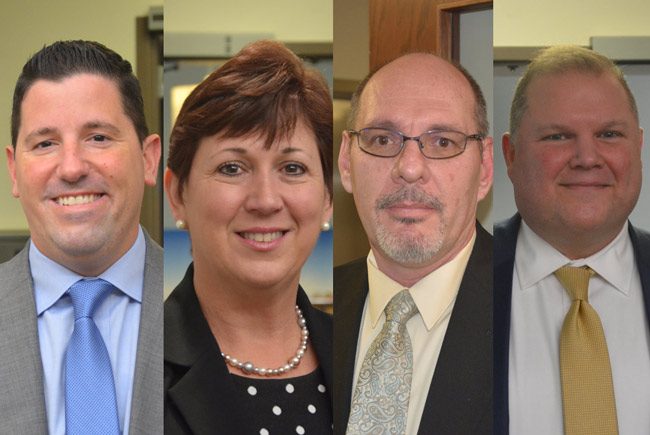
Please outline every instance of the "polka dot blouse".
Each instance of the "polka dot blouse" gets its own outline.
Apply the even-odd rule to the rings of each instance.
[[[249,426],[243,434],[260,435],[315,434],[332,434],[332,415],[330,393],[325,386],[321,371],[317,369],[311,373],[298,377],[282,379],[256,379],[233,375],[239,391],[248,409],[247,421]]]

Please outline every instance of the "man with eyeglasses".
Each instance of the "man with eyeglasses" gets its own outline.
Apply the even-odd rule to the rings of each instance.
[[[338,434],[394,433],[479,434],[492,432],[492,238],[476,221],[477,203],[487,195],[492,183],[492,140],[489,136],[485,102],[479,87],[466,71],[434,55],[419,53],[402,56],[371,74],[360,85],[353,97],[349,129],[343,135],[339,159],[342,185],[353,197],[372,249],[367,257],[334,269],[335,351],[334,431]]]
[[[503,151],[518,210],[515,216],[495,226],[495,303],[494,307],[495,433],[589,435],[650,434],[650,330],[650,234],[633,226],[628,219],[637,202],[641,187],[643,134],[635,101],[621,70],[607,57],[583,47],[561,46],[544,49],[531,62],[515,90],[510,115],[510,132],[503,135]]]

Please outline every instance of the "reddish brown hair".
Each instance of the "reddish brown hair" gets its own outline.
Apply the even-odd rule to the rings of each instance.
[[[281,43],[270,41],[258,41],[247,46],[231,59],[212,73],[192,91],[183,104],[171,133],[168,166],[178,177],[180,192],[188,178],[200,139],[217,134],[226,137],[234,138],[254,134],[265,136],[265,145],[268,149],[276,140],[291,136],[298,121],[303,120],[314,134],[318,146],[325,184],[332,199],[332,102],[326,82],[317,71],[306,68],[301,60]]]

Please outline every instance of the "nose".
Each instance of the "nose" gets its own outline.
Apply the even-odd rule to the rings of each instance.
[[[73,183],[77,182],[88,174],[88,163],[85,158],[82,146],[76,143],[66,143],[61,148],[60,160],[58,166],[58,174],[61,179],[69,183]]]
[[[598,146],[599,146],[597,138],[589,136],[590,137],[584,136],[580,137],[577,137],[574,145],[573,155],[570,161],[571,168],[583,168],[587,169],[599,166],[602,164],[602,158]]]
[[[247,197],[245,204],[247,211],[263,215],[271,215],[281,210],[283,206],[283,202],[281,190],[278,180],[274,178],[272,174],[259,174],[251,180]]]
[[[403,148],[397,158],[392,170],[392,176],[396,182],[415,183],[419,181],[426,182],[429,176],[427,160],[419,148],[419,143],[413,139],[407,139],[404,144]]]

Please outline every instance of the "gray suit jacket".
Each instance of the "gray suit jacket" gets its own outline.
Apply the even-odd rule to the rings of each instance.
[[[48,434],[43,382],[43,371],[39,345],[33,284],[29,264],[29,244],[11,260],[0,265],[0,434]],[[143,297],[134,382],[130,427],[130,434],[163,434],[163,262],[162,249],[145,234],[146,248]]]

